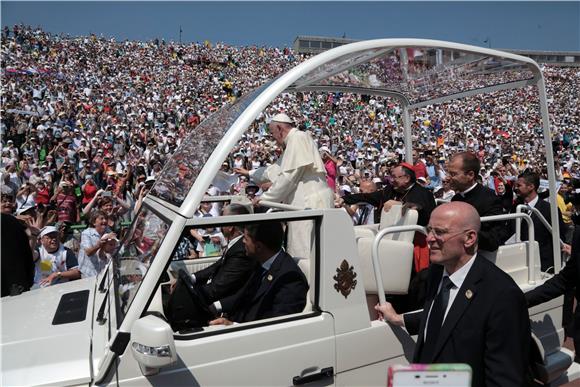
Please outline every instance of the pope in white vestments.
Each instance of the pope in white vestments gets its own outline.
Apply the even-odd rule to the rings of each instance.
[[[334,208],[334,196],[326,181],[326,171],[316,145],[309,133],[300,131],[292,126],[292,120],[285,114],[276,114],[270,124],[270,131],[278,144],[285,148],[282,155],[276,164],[250,172],[250,176],[253,181],[260,184],[270,181],[272,185],[260,198],[260,200],[284,203],[303,208]],[[311,256],[313,237],[313,221],[300,221],[298,222],[289,222],[288,231],[288,253],[294,257],[308,258]]]

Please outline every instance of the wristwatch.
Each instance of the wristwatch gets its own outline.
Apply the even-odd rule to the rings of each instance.
[[[60,271],[56,273],[58,279],[60,279],[62,275],[62,271],[61,273]]]

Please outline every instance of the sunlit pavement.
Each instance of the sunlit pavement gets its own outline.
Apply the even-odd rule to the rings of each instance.
[[[564,347],[569,349],[574,350],[574,347],[573,342],[571,338],[567,338],[567,339],[564,343]],[[576,380],[578,381],[571,382],[564,385],[562,386],[569,387],[580,387],[580,380]]]

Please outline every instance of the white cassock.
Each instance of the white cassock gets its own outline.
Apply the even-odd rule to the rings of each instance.
[[[293,127],[288,134],[285,140],[286,149],[276,164],[250,172],[251,179],[259,185],[268,181],[272,182],[271,187],[261,196],[261,200],[284,203],[303,208],[333,208],[333,194],[326,181],[326,170],[313,139],[308,132],[302,132]],[[309,258],[311,254],[313,242],[313,221],[289,222],[288,231],[288,253],[294,257]]]

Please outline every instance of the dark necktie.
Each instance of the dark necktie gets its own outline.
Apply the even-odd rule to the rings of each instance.
[[[369,209],[367,205],[363,206],[361,212],[359,219],[358,225],[365,225],[366,223],[369,211]]]
[[[445,315],[449,300],[449,296],[450,290],[454,285],[448,276],[444,276],[442,282],[440,290],[434,301],[429,318],[426,330],[426,338],[421,355],[421,362],[431,362],[431,358],[433,354]]]

